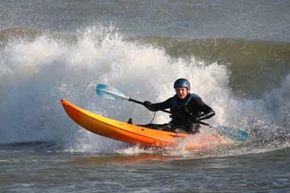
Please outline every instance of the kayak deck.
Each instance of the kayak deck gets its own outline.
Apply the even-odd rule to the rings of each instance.
[[[180,142],[192,135],[181,133],[177,133],[152,129],[119,121],[102,116],[89,111],[75,105],[65,99],[61,99],[61,103],[64,109],[71,119],[84,128],[96,134],[117,140],[125,142],[132,144],[138,144],[143,146],[160,147],[177,146],[179,142]],[[213,134],[209,134],[206,138],[201,141],[199,140],[195,143],[190,142],[187,146],[187,148],[192,149],[197,149],[206,148],[210,146],[214,140],[218,144],[222,144],[226,141],[219,135]]]

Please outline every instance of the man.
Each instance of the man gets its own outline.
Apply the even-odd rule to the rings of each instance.
[[[146,100],[143,105],[151,111],[157,111],[161,110],[170,109],[172,121],[168,124],[159,125],[155,124],[150,124],[146,126],[156,128],[163,130],[173,131],[176,132],[181,129],[188,133],[193,134],[199,132],[200,127],[198,123],[199,121],[210,118],[216,114],[213,109],[203,102],[201,98],[197,95],[190,93],[190,84],[188,80],[183,78],[175,80],[174,87],[176,93],[177,94],[163,102],[159,103],[152,104],[152,103]]]

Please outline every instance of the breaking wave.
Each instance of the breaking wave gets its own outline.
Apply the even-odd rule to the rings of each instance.
[[[131,116],[136,123],[148,123],[153,115],[141,106],[120,101],[108,101],[95,97],[95,84],[104,83],[118,88],[128,95],[140,100],[148,100],[155,102],[164,100],[173,95],[172,83],[178,78],[183,77],[188,78],[192,84],[192,92],[199,94],[203,100],[215,109],[217,115],[210,120],[210,124],[244,128],[252,133],[251,145],[246,146],[256,150],[261,150],[261,146],[270,146],[273,150],[282,147],[289,147],[290,76],[289,71],[289,43],[251,42],[243,40],[177,40],[158,38],[128,38],[123,36],[113,28],[95,26],[78,32],[74,34],[51,34],[23,29],[11,29],[0,32],[1,41],[0,60],[0,138],[1,144],[38,141],[54,141],[62,145],[67,151],[93,151],[102,152],[113,151],[124,144],[91,134],[81,129],[72,122],[64,112],[59,102],[62,97],[66,98],[78,105],[106,116],[125,121]],[[169,116],[159,113],[154,121],[161,122],[168,121]],[[21,34],[13,39],[13,34]],[[277,148],[277,140],[282,145]]]

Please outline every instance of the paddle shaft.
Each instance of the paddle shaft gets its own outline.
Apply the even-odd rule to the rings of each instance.
[[[144,102],[138,101],[134,99],[130,98],[129,97],[129,101],[139,104],[143,105],[144,107]]]
[[[129,101],[139,104],[143,105],[144,106],[145,106],[144,102],[139,101],[131,98],[129,98]],[[171,112],[167,110],[161,110],[161,111],[171,114]]]

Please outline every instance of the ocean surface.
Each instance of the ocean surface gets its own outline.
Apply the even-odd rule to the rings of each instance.
[[[290,192],[290,1],[284,0],[230,1],[224,0],[210,1],[185,1],[162,0],[153,1],[109,0],[44,0],[40,1],[26,0],[0,1],[0,192],[89,192],[282,192]],[[114,86],[133,98],[155,102],[163,101],[175,93],[172,87],[173,81],[181,77],[189,79],[192,85],[192,92],[197,94],[216,111],[216,116],[207,121],[213,125],[223,125],[234,128],[242,128],[250,132],[250,139],[244,143],[235,142],[229,145],[198,151],[187,151],[183,149],[157,150],[133,146],[89,133],[70,120],[60,105],[60,99],[65,98],[82,107],[102,115],[124,121],[133,118],[133,123],[149,123],[154,115],[143,107],[124,101],[109,101],[95,95],[95,84],[102,83]],[[160,123],[169,121],[169,116],[161,112],[156,114],[153,122]]]

